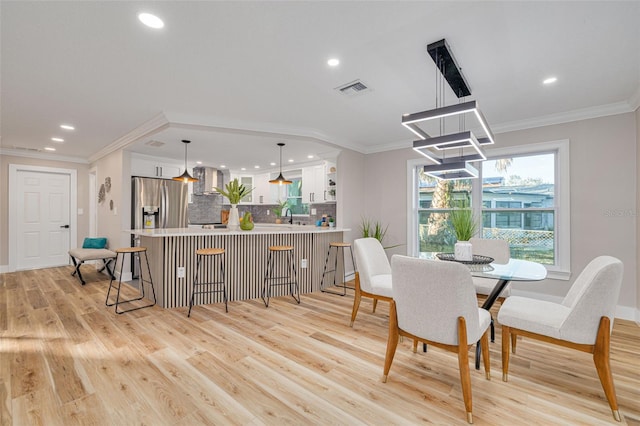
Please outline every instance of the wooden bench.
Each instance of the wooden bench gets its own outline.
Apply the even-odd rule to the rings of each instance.
[[[97,271],[101,272],[106,269],[111,279],[116,279],[110,266],[110,264],[116,259],[116,253],[110,250],[106,249],[82,248],[75,248],[68,251],[76,270],[70,275],[74,276],[77,275],[83,286],[85,282],[81,274],[80,267],[85,261],[98,260],[102,260],[104,264],[102,268]]]

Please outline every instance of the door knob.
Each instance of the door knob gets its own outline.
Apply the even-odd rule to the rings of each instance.
[[[63,225],[59,227],[61,228],[66,228],[66,229],[70,228],[70,225],[66,224],[68,225]]]

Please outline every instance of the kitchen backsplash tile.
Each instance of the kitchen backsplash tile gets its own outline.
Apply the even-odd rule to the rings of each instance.
[[[230,209],[230,204],[221,204],[222,197],[216,194],[204,195],[194,195],[188,207],[188,215],[190,224],[198,224],[217,223],[221,222],[221,211]],[[247,211],[251,212],[255,223],[275,223],[276,218],[272,210],[277,204],[246,205],[240,204],[238,208],[241,216]],[[294,224],[315,225],[317,221],[321,219],[323,215],[327,215],[336,218],[336,203],[324,203],[322,204],[310,204],[310,210],[315,209],[317,214],[306,216],[294,216],[293,220]]]

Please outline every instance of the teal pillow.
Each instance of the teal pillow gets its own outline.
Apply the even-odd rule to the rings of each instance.
[[[107,238],[101,237],[97,238],[85,238],[83,244],[82,248],[97,249],[102,249],[106,247],[107,242]]]

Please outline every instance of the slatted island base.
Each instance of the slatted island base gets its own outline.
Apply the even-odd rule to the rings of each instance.
[[[224,256],[225,276],[229,301],[259,298],[262,290],[268,253],[268,247],[274,245],[293,245],[296,271],[301,294],[318,291],[328,247],[330,242],[343,241],[343,233],[350,230],[341,228],[322,228],[298,225],[280,225],[264,226],[256,225],[252,231],[231,231],[224,229],[190,229],[186,228],[133,230],[130,232],[140,238],[140,245],[146,247],[159,306],[166,308],[188,306],[191,287],[196,269],[196,250],[203,248],[224,248],[226,252]],[[217,303],[219,296],[215,294],[203,294],[197,304]],[[272,297],[288,294],[287,286],[278,286],[282,288],[273,288]],[[179,267],[185,267],[185,278],[178,278]],[[303,268],[303,260],[306,260],[306,268]],[[277,268],[286,268],[285,263]]]

